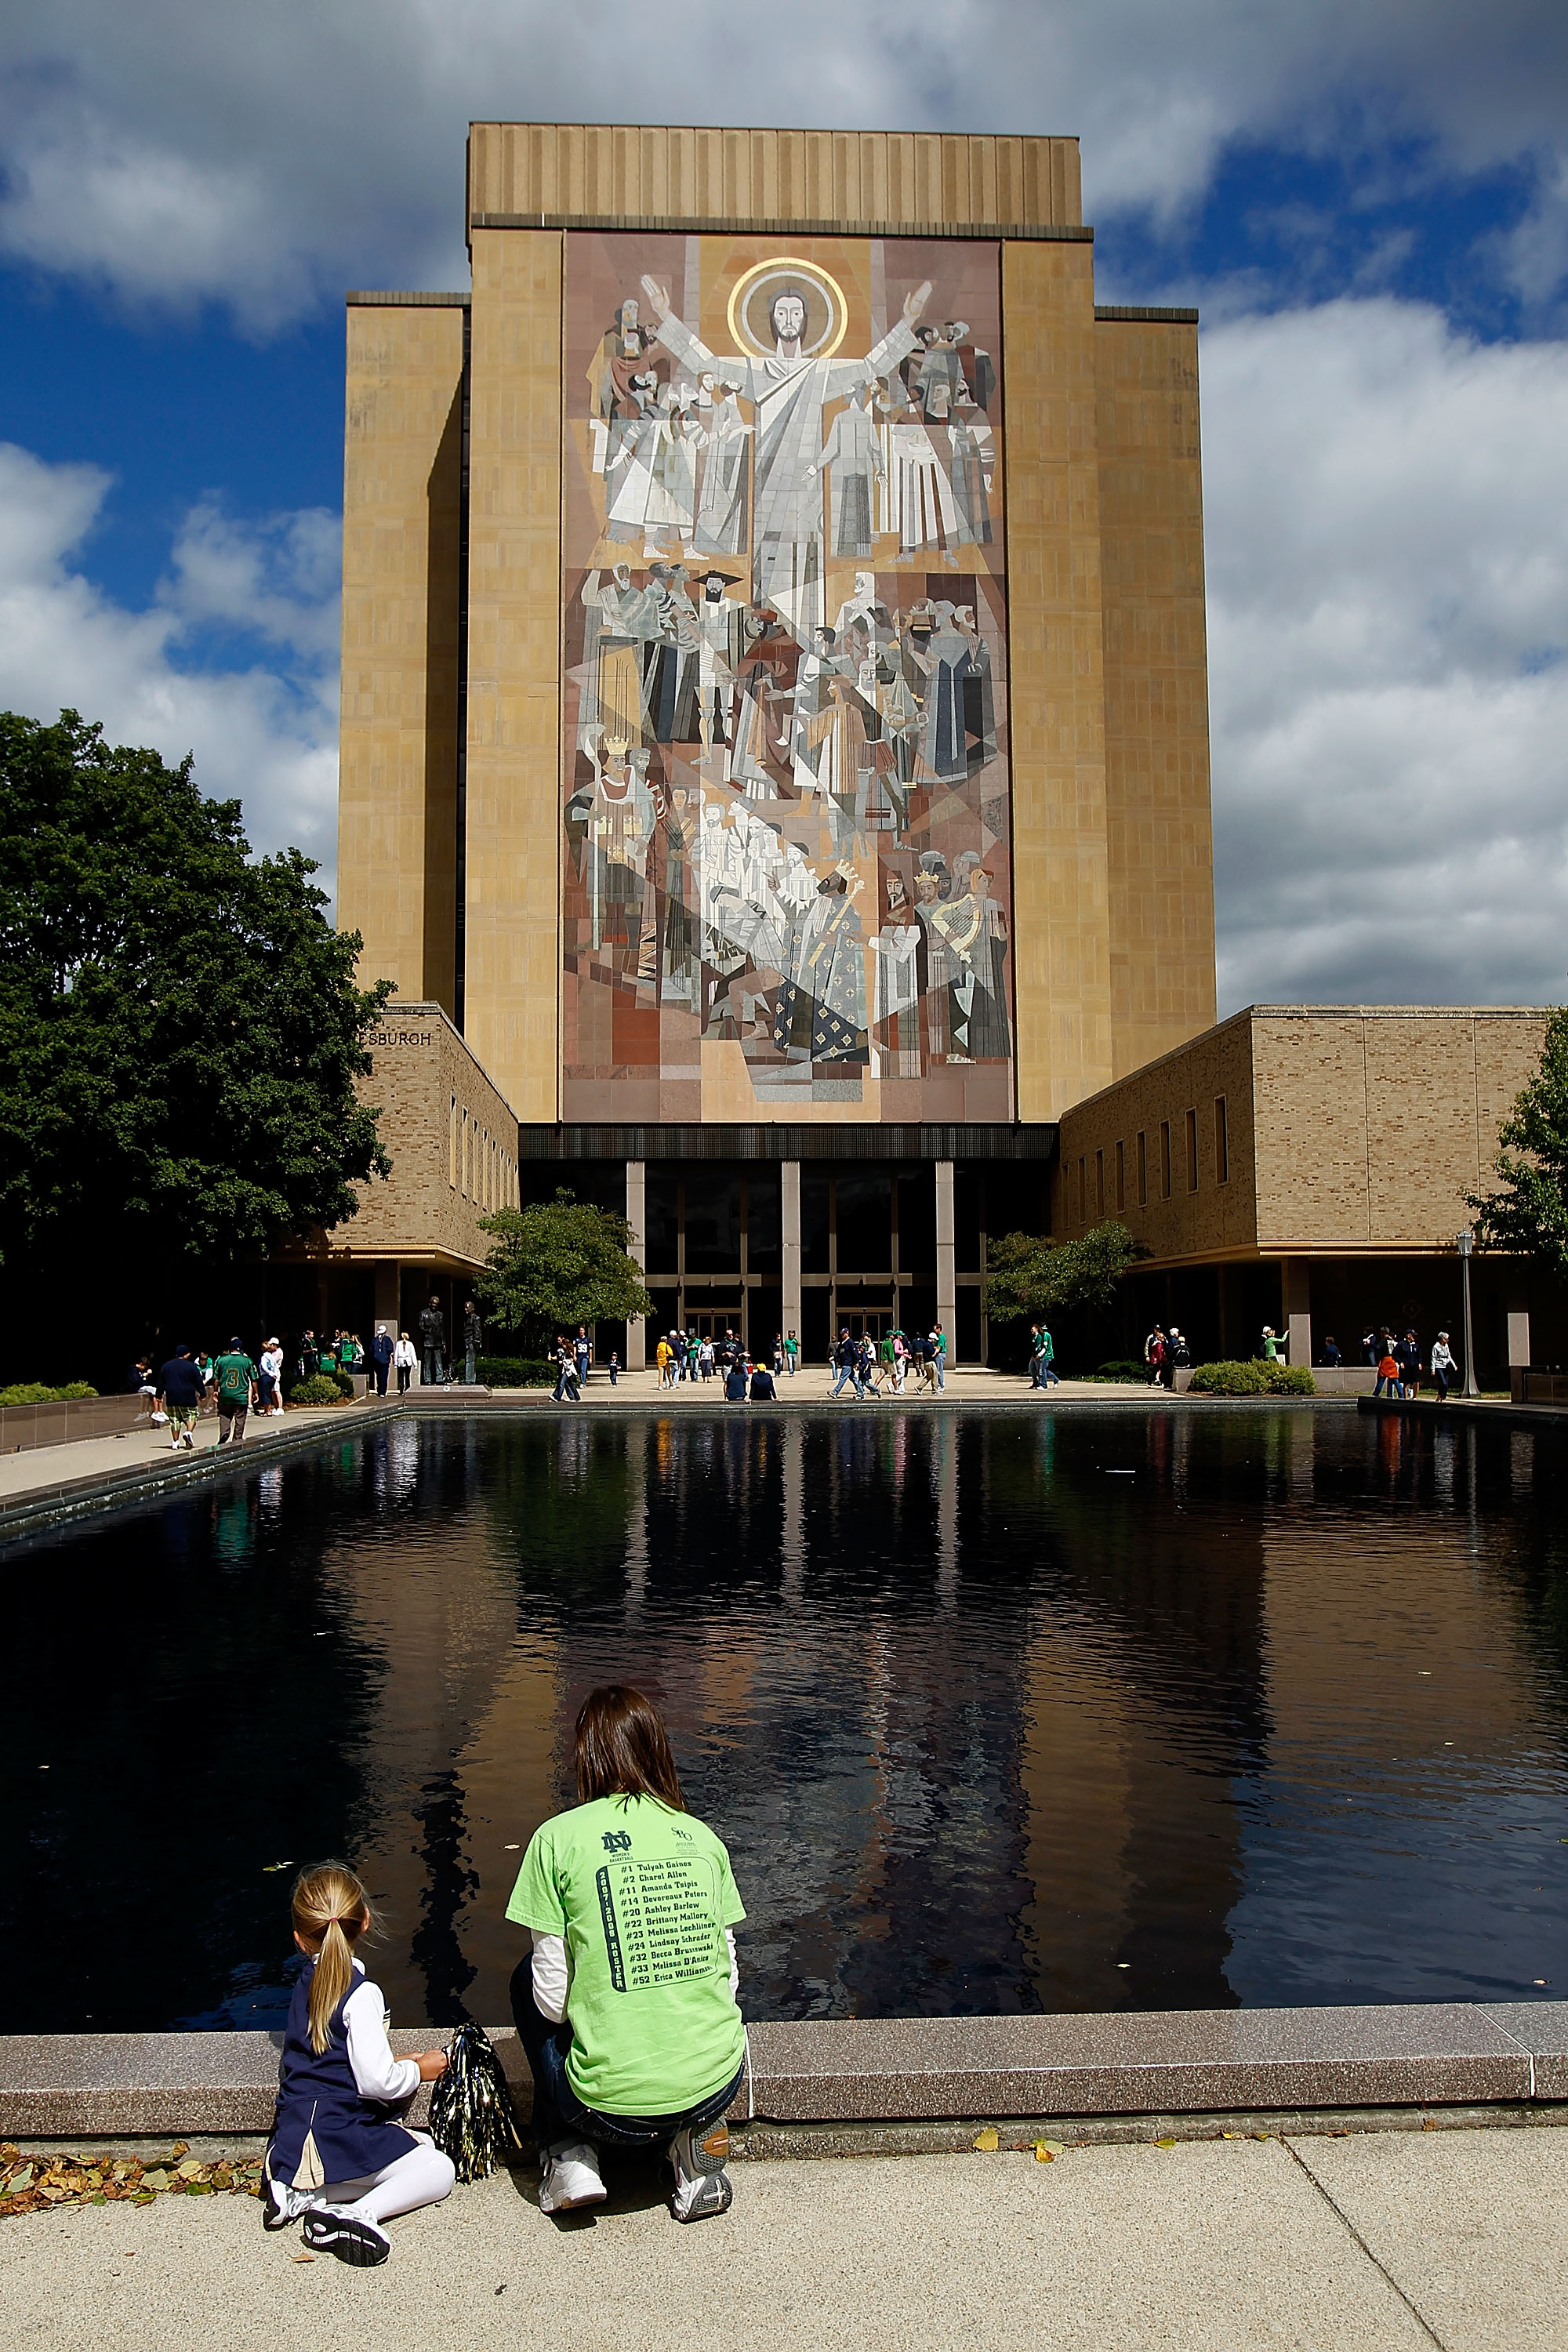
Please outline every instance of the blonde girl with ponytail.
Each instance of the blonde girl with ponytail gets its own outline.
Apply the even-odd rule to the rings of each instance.
[[[388,2014],[380,1990],[367,1977],[355,1948],[374,1931],[371,1907],[361,1880],[342,1864],[327,1863],[305,1868],[295,1881],[291,1902],[294,1941],[307,1964],[297,1981],[285,2033],[276,2113],[264,2167],[264,2224],[279,2231],[302,2216],[305,2245],[360,2267],[380,2264],[391,2252],[385,2221],[446,2198],[454,2184],[454,2167],[425,2133],[410,2130],[401,2119],[421,2082],[435,2080],[447,2063],[441,2049],[402,2061],[394,2056],[387,2035]]]

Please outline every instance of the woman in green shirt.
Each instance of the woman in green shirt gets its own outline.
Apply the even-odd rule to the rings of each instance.
[[[746,2073],[745,2031],[735,1999],[738,1979],[732,1928],[745,1917],[722,1842],[687,1811],[666,1729],[653,1703],[628,1685],[591,1691],[575,1721],[575,1772],[580,1805],[542,1824],[529,1844],[506,1916],[531,1931],[532,1948],[511,1978],[512,2013],[534,2078],[533,2125],[542,2163],[541,2210],[552,2213],[605,2200],[597,2147],[664,2146],[676,2179],[670,2207],[678,2221],[722,2213],[731,2202],[725,2114]]]

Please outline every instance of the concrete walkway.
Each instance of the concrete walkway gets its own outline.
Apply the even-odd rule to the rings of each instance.
[[[1568,2129],[1538,2127],[1070,2148],[1050,2165],[1011,2153],[736,2164],[736,2203],[727,2218],[681,2230],[670,2221],[650,2168],[615,2173],[607,2209],[558,2224],[537,2212],[531,2172],[458,2189],[446,2207],[394,2222],[392,2260],[374,2273],[299,2259],[298,2232],[266,2236],[255,2200],[227,2197],[74,2210],[5,2222],[0,2261],[0,2345],[56,2352],[273,2352],[290,2344],[343,2344],[363,2352],[450,2346],[458,2352],[670,2352],[673,2347],[755,2344],[781,2352],[860,2345],[885,2352],[945,2347],[1136,2352],[1167,2347],[1225,2352],[1258,2346],[1303,2352],[1531,2352],[1568,2342],[1560,2284],[1568,2262]]]
[[[0,1499],[26,1495],[71,1480],[108,1475],[148,1465],[161,1466],[179,1458],[171,1446],[167,1429],[142,1423],[129,1431],[107,1436],[84,1438],[0,1454]],[[289,1408],[281,1418],[251,1416],[247,1423],[247,1444],[285,1433],[293,1440],[321,1424],[352,1424],[355,1407]],[[205,1454],[217,1447],[218,1427],[216,1416],[197,1423],[192,1452]]]

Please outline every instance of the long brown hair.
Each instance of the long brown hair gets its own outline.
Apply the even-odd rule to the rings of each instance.
[[[309,1993],[309,2014],[311,2045],[319,2055],[327,2047],[331,2020],[353,1980],[352,1947],[372,1927],[372,1915],[363,1885],[353,1872],[337,1862],[309,1866],[297,1877],[290,1900],[294,1930],[317,1957]]]
[[[586,1803],[604,1797],[651,1796],[676,1811],[687,1811],[668,1738],[660,1714],[652,1702],[634,1686],[610,1684],[591,1691],[578,1713],[575,1727],[575,1774],[580,1801]]]

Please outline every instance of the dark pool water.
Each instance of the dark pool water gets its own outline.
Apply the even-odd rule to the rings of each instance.
[[[1146,1411],[936,1412],[916,1409],[718,1419],[527,1416],[510,1423],[406,1421],[185,1498],[10,1549],[3,1563],[8,1619],[0,2029],[35,2031],[273,2023],[289,1987],[286,1865],[335,1852],[358,1863],[386,1918],[374,1969],[400,2021],[501,2021],[520,1938],[501,1916],[523,1843],[566,1795],[571,1717],[594,1681],[635,1676],[667,1705],[690,1801],[728,1841],[744,1902],[743,2005],[759,2018],[1561,1996],[1568,1986],[1568,1443],[1553,1434],[1398,1423],[1333,1410]]]

